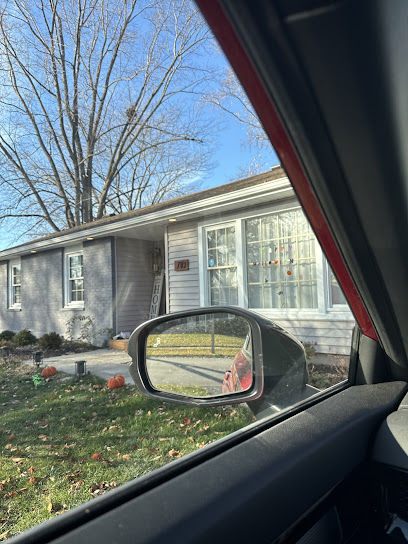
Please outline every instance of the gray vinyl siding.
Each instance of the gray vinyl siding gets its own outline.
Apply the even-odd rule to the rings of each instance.
[[[117,324],[115,334],[121,332],[131,332],[141,323],[148,319],[152,294],[153,280],[153,275],[151,271],[151,258],[150,254],[154,247],[154,243],[150,241],[128,238],[116,237],[116,308]],[[156,242],[156,246],[161,248],[163,254],[163,241]]]
[[[334,315],[332,319],[299,319],[295,320],[285,319],[273,319],[276,323],[295,336],[298,340],[312,343],[316,342],[316,351],[319,353],[349,355],[351,350],[351,344],[352,334],[355,322],[352,320],[337,320]]]
[[[198,254],[198,233],[197,222],[185,222],[179,224],[175,223],[168,226],[167,246],[168,262],[168,284],[169,293],[168,295],[169,305],[168,312],[174,312],[200,307],[199,261]],[[189,259],[189,270],[180,272],[174,271],[174,260]]]

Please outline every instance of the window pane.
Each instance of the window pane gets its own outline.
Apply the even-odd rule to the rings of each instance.
[[[235,238],[235,227],[229,227],[231,228],[227,228],[227,246],[228,250],[227,257],[228,265],[235,265],[236,263],[236,259]]]
[[[209,230],[211,231],[207,231],[207,245],[209,249],[212,248],[216,247],[216,235],[215,230]]]
[[[249,307],[280,308],[304,308],[317,307],[316,286],[311,289],[310,284],[301,297],[300,290],[302,282],[316,281],[315,244],[315,239],[301,211],[297,210],[288,212],[278,213],[246,221],[246,236],[248,271],[248,291],[253,283],[260,283],[259,292],[255,297],[254,289],[249,297]],[[262,306],[252,306],[252,303],[262,303]],[[255,241],[255,235],[260,238]],[[259,266],[259,271],[254,270]]]
[[[253,265],[254,266],[259,266],[259,264],[261,260],[261,245],[258,243],[249,243],[247,247],[247,257],[248,263]]]
[[[217,229],[216,233],[217,247],[220,247],[226,245],[226,233],[224,228],[220,228],[222,229]]]
[[[21,266],[19,265],[12,267],[12,277],[13,285],[17,285],[21,283]]]
[[[251,219],[246,221],[246,229],[247,240],[248,242],[257,241],[260,239],[259,229],[260,225],[260,220],[261,219],[257,218],[255,219]]]
[[[210,284],[212,289],[215,288],[219,288],[220,284],[220,273],[221,271],[217,269],[210,271]]]
[[[252,308],[261,308],[263,307],[262,302],[262,287],[259,285],[249,285],[248,293],[249,301],[249,307]]]
[[[272,308],[273,306],[273,300],[272,298],[274,287],[273,285],[266,283],[265,283],[263,287],[263,307],[266,308]]]
[[[84,300],[84,296],[83,281],[82,279],[79,280],[75,279],[70,281],[71,295],[71,302],[75,302],[82,301]]]
[[[315,254],[314,250],[315,246],[315,239],[308,236],[307,237],[301,236],[303,237],[299,237],[299,243],[298,241],[299,251],[299,258],[301,259],[305,259],[314,258]]]
[[[280,237],[284,239],[296,235],[296,212],[285,212],[280,214],[279,215],[279,233]]]
[[[331,284],[331,301],[332,305],[339,305],[339,304],[343,305],[347,304],[347,302],[341,289],[337,281],[337,280],[331,271],[330,270]]]
[[[317,308],[317,287],[316,282],[301,282],[300,285],[300,290],[301,308]]]
[[[207,249],[208,261],[207,265],[209,270],[210,299],[212,305],[219,304],[237,304],[238,296],[238,292],[236,278],[236,230],[234,226],[216,228],[207,231]]]
[[[278,293],[279,297],[280,295],[281,308],[297,308],[297,285],[292,283],[293,284],[289,284],[282,285],[281,289]]]
[[[14,287],[13,288],[13,304],[20,304],[21,302],[21,288],[20,286],[16,286]]]
[[[278,238],[278,220],[277,216],[267,216],[266,218],[262,218],[262,236],[264,240],[270,240]]]
[[[304,214],[301,210],[297,210],[296,214],[297,222],[297,234],[299,235],[309,233],[313,232],[312,231],[308,222]]]
[[[215,249],[211,249],[213,250],[208,250],[208,267],[212,267],[217,266],[217,253]]]
[[[219,246],[217,249],[217,258],[218,256],[217,266],[226,266],[227,264],[227,250],[226,246]]]
[[[74,255],[76,256],[71,256],[69,259],[69,277],[73,279],[74,278],[79,278],[83,277],[83,256],[81,255]]]
[[[261,276],[261,268],[258,266],[254,266],[250,264],[248,266],[248,282],[251,283],[258,283],[262,280],[260,280]]]

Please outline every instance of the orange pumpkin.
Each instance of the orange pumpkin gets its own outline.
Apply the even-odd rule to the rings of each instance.
[[[45,367],[42,371],[42,376],[45,377],[49,377],[54,375],[57,373],[57,369],[53,366],[48,366],[50,367]]]
[[[108,380],[108,387],[112,389],[119,388],[123,387],[123,386],[125,382],[124,377],[120,375],[115,375]]]
[[[117,373],[114,377],[120,381],[122,386],[125,385],[125,379],[122,375],[118,374]]]

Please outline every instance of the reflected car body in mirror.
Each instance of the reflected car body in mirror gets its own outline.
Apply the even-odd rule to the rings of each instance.
[[[246,338],[243,346],[234,358],[232,365],[225,373],[222,388],[222,393],[231,393],[235,391],[239,391],[248,389],[252,381],[252,368],[253,364],[252,343],[251,335],[249,333]]]
[[[128,352],[132,359],[130,372],[139,390],[147,396],[194,406],[212,406],[246,402],[255,415],[263,414],[270,410],[282,409],[314,393],[308,390],[305,352],[302,344],[289,333],[273,322],[254,312],[233,307],[210,307],[175,313],[159,317],[141,325],[132,333],[128,346]],[[210,330],[193,325],[201,321],[210,325]],[[226,334],[225,326],[231,323],[231,330]],[[211,328],[214,322],[214,335]],[[204,344],[199,347],[193,343]]]

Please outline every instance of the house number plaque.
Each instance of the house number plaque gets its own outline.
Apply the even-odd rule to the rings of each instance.
[[[183,260],[178,260],[174,262],[174,267],[175,271],[185,271],[189,270],[189,260],[187,259]]]

